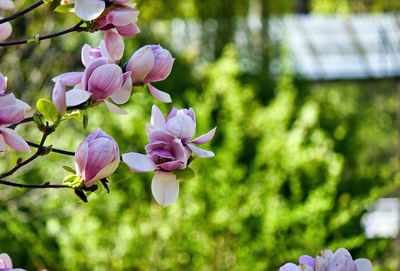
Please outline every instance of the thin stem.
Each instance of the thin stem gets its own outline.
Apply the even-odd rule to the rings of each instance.
[[[0,179],[11,175],[18,170],[18,169],[31,162],[41,155],[43,152],[42,148],[47,137],[52,131],[50,130],[46,130],[43,134],[38,150],[30,157],[26,160],[25,161],[19,162],[10,170],[0,175]]]
[[[23,184],[11,182],[3,180],[0,179],[0,184],[16,187],[23,188],[69,188],[73,189],[72,187],[65,185],[53,185],[48,182],[41,184],[35,185]]]
[[[87,31],[87,28],[82,27],[81,29],[80,24],[81,26],[84,22],[85,21],[80,21],[79,23],[72,27],[68,29],[62,31],[47,35],[43,36],[38,36],[40,37],[36,40],[43,40],[48,39],[66,34],[68,33],[78,31],[76,32]],[[9,42],[6,42],[0,43],[0,47],[5,46],[22,44],[29,43],[34,43],[35,38],[31,39],[27,39]]]
[[[28,122],[34,121],[33,117],[27,117],[29,118],[24,118],[21,122],[14,124],[8,126],[7,128],[14,129],[20,124]]]
[[[54,148],[51,148],[51,151],[57,153],[63,154],[66,155],[75,156],[75,153],[73,152],[63,150]],[[29,144],[27,145],[37,148],[41,148],[43,152],[47,147],[45,146],[39,147],[41,146],[37,144],[32,142],[26,141]]]
[[[0,24],[13,20],[21,16],[30,11],[43,4],[44,2],[45,1],[41,0],[31,6],[19,12],[7,17],[0,20]]]

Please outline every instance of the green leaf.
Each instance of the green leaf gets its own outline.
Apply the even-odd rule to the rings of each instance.
[[[78,176],[74,175],[70,175],[70,176],[65,177],[62,183],[65,185],[76,188],[80,186],[81,186],[82,182],[81,178]]]
[[[176,176],[177,180],[182,182],[187,181],[195,177],[195,172],[190,168],[188,167],[182,170],[176,170],[173,172]]]
[[[63,116],[63,120],[74,119],[80,118],[81,116],[80,110],[75,110],[70,113],[68,113]]]
[[[54,10],[54,11],[60,13],[64,13],[68,12],[72,9],[74,8],[74,4],[65,4],[67,5],[63,5],[57,6]]]
[[[57,121],[58,117],[58,113],[57,109],[53,103],[49,100],[45,99],[39,99],[39,100],[36,105],[36,108],[39,113],[41,113],[44,118],[52,121],[53,123]]]
[[[65,170],[74,174],[76,174],[76,171],[70,167],[68,166],[63,166],[64,170]]]

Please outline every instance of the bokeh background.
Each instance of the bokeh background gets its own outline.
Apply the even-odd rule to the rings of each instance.
[[[301,254],[316,256],[320,249],[346,247],[355,258],[364,257],[372,259],[375,271],[400,271],[400,241],[399,236],[366,238],[361,219],[377,199],[400,197],[399,150],[397,115],[399,108],[396,76],[373,78],[337,80],[309,80],[291,68],[290,44],[274,42],[270,37],[268,22],[301,13],[305,16],[322,15],[348,16],[370,13],[377,15],[394,14],[400,9],[400,2],[395,0],[312,0],[308,1],[280,0],[138,0],[140,35],[126,39],[125,62],[137,48],[147,44],[160,44],[177,58],[169,79],[153,84],[172,95],[173,104],[161,104],[146,91],[135,93],[128,104],[122,106],[130,115],[120,116],[109,114],[104,105],[89,111],[88,130],[82,131],[82,119],[65,122],[47,141],[55,147],[73,151],[88,134],[99,127],[116,139],[122,153],[132,151],[143,152],[146,143],[145,123],[150,121],[151,104],[157,104],[166,115],[173,106],[180,108],[192,107],[197,115],[197,136],[218,125],[215,139],[204,147],[215,152],[214,159],[196,159],[190,164],[197,174],[194,179],[181,183],[178,201],[163,209],[153,199],[150,188],[153,173],[137,174],[121,163],[110,184],[111,193],[91,196],[85,205],[69,190],[27,190],[0,186],[0,252],[6,252],[13,258],[14,266],[32,270],[167,270],[277,270],[287,261],[296,261]],[[98,32],[94,34],[74,33],[38,43],[0,49],[0,71],[8,77],[8,90],[33,106],[39,98],[50,98],[54,76],[67,71],[82,71],[80,49],[84,42],[96,47],[104,34]],[[37,33],[46,34],[66,29],[78,21],[74,14],[59,14],[51,11],[58,5],[56,1],[43,6],[13,22],[13,33],[9,40],[33,37]],[[74,166],[74,158],[53,153],[30,164],[8,179],[23,183],[60,182],[68,174],[61,166]],[[28,157],[11,150],[0,155],[0,173],[12,167],[18,157]],[[17,127],[18,133],[28,140],[37,142],[40,136],[32,123]],[[34,2],[15,0],[18,10]],[[2,10],[3,17],[11,13]]]

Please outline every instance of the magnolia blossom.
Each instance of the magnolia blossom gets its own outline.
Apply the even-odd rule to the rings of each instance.
[[[15,268],[13,270],[13,267],[11,259],[8,254],[5,253],[1,253],[3,254],[0,254],[0,270],[9,271],[25,271],[25,269]]]
[[[135,24],[138,18],[139,11],[135,9],[135,4],[129,4],[130,0],[115,0],[113,5],[110,6],[108,11],[105,16],[100,16],[94,23],[96,24],[98,29],[104,31],[115,28],[120,35],[129,37],[138,34],[140,31],[137,25]]]
[[[20,100],[15,98],[14,94],[4,94],[7,84],[7,78],[0,73],[0,152],[4,152],[8,150],[7,149],[6,144],[15,150],[21,152],[29,152],[31,151],[28,145],[25,140],[21,137],[12,129],[6,127],[6,126],[19,123],[24,119],[26,110],[30,109],[29,105],[28,105]]]
[[[195,135],[196,125],[195,114],[192,108],[179,110],[173,108],[166,120],[157,106],[153,105],[152,112],[151,123],[146,124],[146,132],[150,143],[144,147],[148,155],[132,152],[123,154],[122,159],[133,171],[138,172],[157,171],[152,181],[152,192],[155,199],[158,203],[164,207],[172,203],[177,199],[179,192],[179,185],[175,175],[171,171],[186,168],[187,164],[192,152],[198,156],[204,158],[213,157],[215,153],[198,148],[198,147],[192,144],[203,144],[208,142],[213,138],[216,128],[201,136],[193,140],[190,139]]]
[[[62,0],[60,4],[74,4],[74,8],[73,10],[77,16],[81,19],[86,21],[90,21],[95,19],[97,18],[102,14],[106,7],[106,2],[103,0]]]
[[[107,177],[114,173],[118,166],[120,161],[118,145],[112,137],[108,135],[99,128],[91,133],[78,147],[75,154],[75,167],[78,176],[82,178],[83,182],[86,187],[90,187],[97,181]]]
[[[304,255],[299,258],[299,265],[288,263],[282,266],[278,271],[372,271],[372,266],[371,262],[367,259],[358,259],[354,261],[349,251],[343,248],[339,248],[334,254],[330,249],[322,250],[315,259],[308,255]]]
[[[66,93],[66,106],[76,106],[81,104],[90,99],[93,101],[92,106],[94,106],[104,102],[109,110],[116,114],[127,114],[127,111],[121,109],[114,104],[105,99],[111,98],[117,104],[124,104],[129,100],[131,93],[132,86],[131,73],[129,72],[123,73],[119,65],[113,64],[114,60],[121,58],[123,50],[123,41],[116,37],[117,34],[111,31],[105,33],[104,49],[102,50],[100,45],[100,52],[96,56],[96,51],[85,45],[82,51],[82,61],[86,68],[84,72],[71,72],[65,73],[53,78],[53,82],[60,79],[65,86],[74,86],[74,88]]]
[[[123,55],[124,49],[124,44],[123,40],[121,36],[110,30],[109,31],[105,31],[104,36],[104,40],[101,40],[99,47],[92,48],[90,45],[86,44],[82,47],[81,54],[81,58],[82,62],[85,67],[95,60],[99,58],[107,58],[110,63],[118,64]]]
[[[152,95],[157,99],[163,102],[169,103],[171,100],[170,95],[167,93],[159,90],[151,85],[150,82],[155,82],[163,80],[170,74],[174,61],[169,51],[165,49],[158,45],[147,45],[137,50],[134,54],[133,54],[128,62],[127,67],[127,71],[130,71],[133,85],[137,85],[143,83],[147,85]]]

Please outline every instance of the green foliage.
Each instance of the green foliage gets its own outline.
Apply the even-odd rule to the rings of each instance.
[[[58,113],[57,109],[53,103],[49,100],[45,99],[39,99],[37,103],[36,104],[36,108],[39,113],[44,117],[44,119],[52,121],[53,123],[57,121],[58,119]]]

